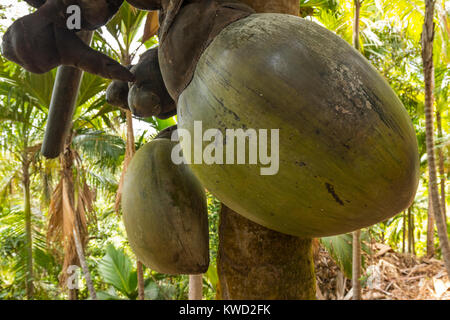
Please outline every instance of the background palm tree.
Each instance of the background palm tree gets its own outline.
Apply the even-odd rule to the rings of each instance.
[[[447,232],[446,223],[441,209],[437,184],[437,179],[435,157],[434,132],[433,116],[434,107],[435,74],[433,56],[434,50],[433,45],[435,34],[435,26],[434,22],[435,12],[435,0],[425,0],[425,16],[422,35],[422,54],[425,89],[425,106],[426,128],[426,140],[429,176],[429,186],[431,203],[440,241],[440,245],[443,258],[448,274],[450,274],[450,246]]]
[[[68,267],[74,265],[86,266],[84,252],[89,238],[88,223],[97,223],[94,211],[95,192],[88,184],[86,171],[81,154],[81,148],[91,156],[95,153],[96,158],[102,158],[104,167],[117,164],[117,158],[124,149],[117,140],[123,141],[114,136],[106,134],[98,129],[108,127],[114,131],[114,125],[106,115],[111,108],[107,106],[104,98],[101,94],[106,88],[107,82],[97,76],[86,74],[83,78],[77,103],[77,107],[70,132],[66,140],[64,150],[59,159],[60,163],[60,176],[59,181],[52,195],[49,212],[48,240],[51,242],[62,243],[64,250],[64,260],[60,283],[66,283]],[[90,274],[85,267],[84,272],[92,298],[95,298],[95,291],[89,282]],[[69,289],[70,299],[76,298],[76,289]]]
[[[353,300],[361,300],[361,285],[360,281],[361,273],[361,230],[357,230],[353,232],[353,237],[352,241],[353,251],[352,253],[353,257],[352,262],[353,266],[352,271],[352,280]],[[360,18],[361,6],[364,1],[354,0],[354,7],[353,38],[353,45],[356,50],[360,51]]]
[[[44,76],[33,75],[18,68],[9,63],[2,60],[0,66],[0,77],[5,80],[1,83],[0,89],[0,93],[3,97],[2,106],[0,110],[0,121],[6,125],[2,126],[2,138],[0,139],[3,150],[7,151],[11,157],[15,158],[21,165],[20,178],[23,189],[23,207],[25,226],[27,255],[26,264],[27,268],[26,277],[26,295],[28,299],[32,299],[34,290],[33,281],[33,243],[31,197],[30,191],[31,185],[31,174],[30,169],[32,165],[37,159],[43,132],[41,127],[45,119],[45,110],[41,108],[39,102],[46,99],[46,86],[52,78],[51,74]],[[34,85],[41,82],[40,87]],[[34,90],[26,90],[32,88]]]
[[[62,245],[54,241],[46,244],[48,200],[61,179],[61,163],[57,160],[44,160],[34,148],[40,144],[51,96],[55,72],[38,76],[27,73],[0,57],[0,141],[0,299],[20,299],[27,295],[26,284],[32,284],[34,299],[59,299],[67,297],[58,284],[64,258]],[[432,218],[432,200],[428,205],[428,198],[431,193],[426,143],[421,36],[425,13],[425,2],[420,0],[364,0],[361,9],[361,27],[359,41],[362,53],[388,80],[408,111],[413,122],[419,142],[421,180],[418,192],[411,208],[386,221],[362,230],[362,277],[363,297],[370,270],[364,268],[374,260],[370,249],[376,241],[387,244],[395,250],[422,257],[428,252],[435,251],[435,259],[441,259],[442,255],[433,220],[427,225],[428,217]],[[86,262],[91,273],[93,285],[100,297],[103,292],[112,293],[116,298],[127,299],[127,294],[116,288],[105,276],[99,265],[109,255],[109,243],[121,250],[133,266],[138,263],[128,245],[122,223],[114,213],[114,202],[124,162],[127,145],[136,149],[152,139],[152,133],[174,123],[174,119],[159,121],[153,118],[136,120],[128,116],[129,123],[134,122],[135,128],[129,131],[136,137],[127,136],[127,115],[105,103],[103,95],[96,86],[105,86],[109,83],[93,77],[89,82],[83,82],[73,126],[70,149],[75,159],[71,168],[75,204],[79,202],[78,193],[85,184],[94,192],[93,210],[96,214],[87,225],[86,236],[90,243],[85,249]],[[448,31],[448,1],[436,1],[433,53],[436,115],[430,117],[437,123],[431,131],[435,139],[436,161],[436,180],[440,188],[438,195],[441,211],[450,199],[445,191],[448,187],[450,146]],[[122,60],[122,53],[130,52],[130,61],[135,63],[140,52],[156,44],[156,36],[142,42],[149,34],[148,26],[155,28],[155,21],[146,14],[127,6],[122,9],[124,14],[111,23],[112,35],[105,26],[94,35],[93,46],[118,60]],[[352,43],[354,0],[300,0],[300,14],[307,19],[316,21]],[[162,275],[144,268],[145,284],[151,282],[159,291],[158,296],[146,294],[146,299],[188,299],[188,277]],[[352,270],[352,238],[350,234],[320,239],[320,246],[326,248],[341,270],[338,280],[346,283],[349,290]],[[219,201],[208,194],[208,204],[210,219],[211,267],[203,277],[203,294],[206,299],[214,299],[218,288],[216,262]],[[23,159],[28,159],[30,215],[25,215],[26,201],[23,179]],[[0,34],[5,31],[3,18],[13,16],[13,11],[1,4],[0,13]],[[83,299],[89,297],[86,287],[81,280],[78,298]],[[142,17],[138,26],[132,22],[138,15]],[[131,272],[138,271],[140,267],[130,267]],[[146,121],[149,125],[146,133],[143,125]],[[23,144],[28,133],[28,144]],[[27,220],[32,228],[27,230]],[[119,45],[112,34],[116,35]]]

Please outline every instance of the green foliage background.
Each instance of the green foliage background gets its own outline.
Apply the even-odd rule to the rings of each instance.
[[[51,248],[46,240],[48,206],[51,193],[59,177],[59,160],[46,160],[40,155],[38,146],[42,141],[56,70],[43,75],[33,75],[0,57],[0,299],[21,299],[25,298],[26,248],[22,186],[22,158],[25,153],[31,158],[32,229],[34,268],[35,299],[66,299],[68,293],[59,285],[62,257],[62,248]],[[114,201],[125,155],[126,135],[125,114],[106,103],[104,93],[109,81],[85,73],[82,84],[73,123],[75,135],[71,145],[80,155],[82,165],[73,169],[75,174],[82,171],[86,176],[89,185],[95,189],[95,219],[89,226],[90,240],[85,254],[95,287],[101,299],[137,299],[136,259],[128,244],[121,217],[114,212]],[[420,35],[422,30],[424,3],[418,0],[363,0],[360,40],[363,54],[388,81],[401,99],[413,122],[418,139],[421,158],[421,182],[412,210],[414,218],[415,255],[425,255],[428,206],[428,183],[425,141],[424,91],[420,52]],[[155,36],[144,43],[140,41],[146,14],[124,5],[118,15],[106,26],[96,32],[93,47],[119,60],[127,53],[134,62],[146,48],[157,45],[158,40]],[[440,1],[436,15],[435,63],[436,67],[436,108],[442,115],[443,136],[436,139],[438,148],[442,148],[446,166],[447,191],[450,172],[449,56],[449,1]],[[326,27],[351,43],[353,13],[353,0],[299,0],[301,15]],[[163,275],[146,268],[144,269],[146,299],[188,299],[188,277]],[[203,280],[203,294],[206,299],[214,299],[218,280],[216,266],[220,202],[212,195],[208,193],[211,265]],[[370,255],[368,243],[374,240],[388,244],[398,251],[403,251],[404,213],[363,231],[364,249]],[[329,252],[347,277],[351,278],[351,235],[342,235],[320,239],[321,243]],[[176,118],[163,121],[153,118],[134,120],[137,149],[152,139],[157,132],[176,122]],[[11,8],[0,4],[0,36],[5,30],[6,22],[11,20]],[[88,299],[88,293],[84,279],[79,275],[79,299]],[[438,240],[435,235],[435,248],[440,256]],[[445,203],[450,203],[449,191]]]

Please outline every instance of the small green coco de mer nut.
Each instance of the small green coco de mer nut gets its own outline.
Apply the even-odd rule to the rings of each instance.
[[[122,201],[123,219],[130,245],[139,260],[152,269],[164,274],[199,274],[207,271],[209,264],[209,237],[207,208],[204,190],[187,165],[175,165],[171,160],[171,152],[176,143],[168,139],[157,138],[138,150],[131,161],[124,179]]]

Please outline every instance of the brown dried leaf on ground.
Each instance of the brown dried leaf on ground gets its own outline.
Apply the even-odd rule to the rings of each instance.
[[[398,253],[388,246],[376,243],[372,245],[373,254],[367,259],[368,265],[364,273],[363,288],[362,292],[364,300],[450,300],[450,282],[442,261],[433,258],[419,257],[410,254]],[[315,263],[317,280],[318,294],[318,299],[333,299],[342,298],[342,289],[337,290],[340,274],[339,269],[326,250],[321,246],[315,256]],[[345,279],[344,299],[351,299],[351,280]]]

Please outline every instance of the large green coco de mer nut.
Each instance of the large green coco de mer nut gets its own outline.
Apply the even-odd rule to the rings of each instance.
[[[275,175],[260,175],[260,168],[265,165],[193,164],[191,168],[204,186],[230,208],[251,220],[273,230],[293,235],[308,237],[326,236],[348,232],[377,223],[391,217],[409,206],[413,200],[418,185],[419,169],[418,148],[414,130],[408,115],[401,102],[388,84],[368,62],[365,58],[339,37],[315,23],[293,16],[278,14],[255,14],[227,26],[210,44],[199,61],[192,81],[180,96],[178,103],[178,129],[187,129],[194,137],[194,121],[202,121],[203,129],[218,128],[225,137],[225,129],[279,129],[279,172]],[[186,154],[187,143],[183,139],[182,146]],[[203,148],[210,143],[204,142]]]
[[[167,139],[155,139],[140,149],[134,156],[127,170],[124,181],[122,199],[123,219],[130,245],[139,260],[152,269],[162,273],[171,274],[197,274],[206,272],[209,264],[209,236],[206,200],[204,190],[187,165],[175,165],[171,160],[171,152],[175,143]]]

